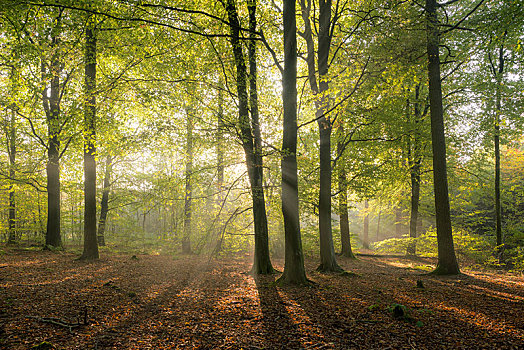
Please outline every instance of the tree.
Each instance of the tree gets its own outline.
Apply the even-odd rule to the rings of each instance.
[[[341,242],[341,255],[350,258],[355,258],[355,257],[352,251],[349,227],[348,202],[348,191],[347,178],[346,165],[343,159],[339,158],[342,156],[344,148],[345,131],[342,123],[340,123],[338,129],[337,155],[338,163],[338,179],[339,201],[340,230]]]
[[[96,98],[95,94],[96,84],[96,24],[94,15],[89,15],[85,37],[85,88],[84,133],[84,200],[85,204],[84,209],[84,250],[81,259],[98,259],[99,257],[96,227],[97,222],[96,217],[96,163],[95,159],[96,149]]]
[[[255,238],[255,247],[254,262],[252,272],[256,274],[268,274],[274,272],[269,255],[267,216],[266,212],[263,185],[262,144],[258,112],[258,102],[256,80],[257,75],[255,38],[253,33],[256,29],[256,2],[252,0],[248,2],[251,36],[249,42],[248,54],[249,52],[250,76],[249,82],[250,92],[249,101],[247,91],[247,71],[240,36],[240,24],[236,7],[235,0],[227,0],[226,8],[230,30],[230,41],[233,51],[236,69],[236,81],[238,100],[238,123],[242,145],[245,155],[252,196]],[[251,118],[249,118],[249,105],[251,101]]]
[[[410,175],[411,193],[411,198],[409,230],[409,235],[414,241],[407,246],[407,255],[416,255],[416,249],[417,227],[419,215],[420,189],[421,183],[421,165],[423,157],[422,152],[421,127],[423,120],[423,118],[427,111],[426,107],[422,113],[420,103],[420,84],[417,84],[415,88],[415,99],[413,109],[413,134],[409,140],[407,147],[408,147],[408,162]],[[408,122],[409,122],[411,110],[408,110]]]
[[[329,115],[329,80],[328,75],[332,28],[335,24],[331,22],[331,0],[319,0],[318,37],[318,60],[316,65],[314,56],[315,48],[310,20],[311,0],[300,0],[302,16],[305,26],[303,35],[307,45],[307,52],[308,80],[313,94],[319,96],[315,102],[316,110],[316,118],[319,128],[320,148],[319,153],[320,163],[319,216],[320,256],[321,261],[318,270],[325,272],[338,272],[342,271],[336,260],[333,243],[331,217],[331,196],[332,174],[331,145],[332,119]],[[317,64],[319,77],[317,84],[316,71]]]
[[[110,184],[112,170],[113,158],[110,154],[106,156],[103,184],[102,195],[100,209],[100,213],[98,225],[97,236],[97,241],[99,246],[105,246],[105,231],[107,223],[107,218],[109,210],[109,197],[111,182]]]
[[[64,9],[60,8],[53,20],[54,24],[49,38],[50,56],[49,61],[41,63],[42,77],[45,87],[42,91],[42,101],[47,119],[48,135],[47,155],[48,153],[47,172],[48,214],[45,247],[62,247],[62,241],[60,227],[60,212],[61,208],[60,191],[60,141],[59,136],[61,132],[60,107],[60,79],[62,72],[62,65],[59,48],[60,40],[58,36],[60,29]]]
[[[456,258],[453,241],[450,213],[447,174],[445,137],[440,68],[439,41],[439,22],[437,16],[437,4],[436,0],[426,0],[427,44],[429,89],[429,96],[431,123],[432,144],[433,158],[433,172],[436,219],[438,250],[438,263],[436,269],[432,272],[435,274],[457,274],[460,272]]]
[[[296,86],[297,54],[295,0],[283,0],[284,53],[284,68],[282,81],[283,91],[282,97],[284,114],[283,119],[282,159],[281,163],[282,181],[282,206],[285,235],[285,265],[283,273],[278,281],[282,284],[295,284],[302,285],[307,283],[307,278],[305,273],[300,230],[299,211],[297,165],[296,155],[297,145],[297,91]]]
[[[184,210],[184,231],[182,241],[182,252],[185,254],[191,254],[191,242],[190,238],[191,234],[192,214],[192,208],[193,186],[192,182],[193,170],[193,126],[193,109],[190,107],[186,107],[186,147],[185,151],[186,155],[185,183]]]

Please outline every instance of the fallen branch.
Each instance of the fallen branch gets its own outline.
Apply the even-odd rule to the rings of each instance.
[[[68,328],[70,332],[75,328],[88,324],[87,317],[87,308],[85,308],[84,311],[84,318],[83,322],[79,322],[78,318],[76,323],[69,322],[59,318],[53,317],[26,316],[28,318],[34,319],[40,322],[52,324],[63,327]]]

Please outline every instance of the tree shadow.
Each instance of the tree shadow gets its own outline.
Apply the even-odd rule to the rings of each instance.
[[[304,348],[300,340],[302,336],[299,329],[286,308],[286,303],[281,297],[276,285],[276,279],[274,275],[259,275],[255,277],[256,288],[258,292],[261,314],[261,325],[263,329],[264,337],[264,348]]]

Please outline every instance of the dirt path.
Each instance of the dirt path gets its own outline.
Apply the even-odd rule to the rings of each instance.
[[[0,257],[0,349],[27,349],[46,340],[59,349],[241,349],[460,349],[524,349],[524,279],[519,277],[472,272],[456,277],[432,277],[413,267],[422,267],[432,261],[419,259],[361,257],[358,261],[340,260],[342,266],[358,275],[322,275],[314,272],[314,261],[307,264],[309,277],[317,284],[307,288],[278,288],[273,282],[277,276],[262,277],[256,280],[244,273],[251,267],[247,258],[212,261],[195,257],[173,259],[168,256],[106,256],[94,263],[75,261],[73,255],[65,253],[10,251]],[[54,317],[75,321],[87,306],[89,324],[71,330],[27,317]],[[398,303],[397,312],[405,313],[396,319],[392,311]],[[282,262],[277,260],[274,264],[282,270]],[[417,281],[421,282],[424,288],[417,288]]]

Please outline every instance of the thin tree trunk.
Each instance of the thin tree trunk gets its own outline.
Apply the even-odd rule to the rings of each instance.
[[[97,238],[99,246],[105,246],[105,229],[107,225],[107,217],[109,210],[110,178],[111,180],[112,167],[113,157],[109,155],[106,158],[103,185],[101,204],[99,221],[98,226]]]
[[[420,139],[419,124],[421,121],[421,116],[419,100],[420,85],[417,85],[415,91],[414,118],[415,118],[414,122],[415,128],[413,138],[413,142],[408,144],[408,156],[410,168],[411,192],[411,200],[410,223],[409,229],[410,231],[410,237],[413,241],[407,246],[407,255],[416,255],[416,248],[417,228],[419,208],[420,190],[421,164],[422,158],[420,150]]]
[[[282,206],[285,236],[285,265],[283,273],[278,282],[282,284],[290,284],[303,285],[308,283],[304,266],[304,258],[302,248],[299,217],[298,182],[296,153],[297,143],[297,97],[296,82],[297,60],[296,17],[295,0],[283,0],[284,53],[283,90],[283,135],[281,169],[282,173]]]
[[[222,79],[220,79],[220,87],[218,91],[218,105],[217,128],[216,139],[217,173],[217,189],[219,192],[218,198],[218,202],[221,202],[223,196],[222,192],[224,184],[224,133],[225,125],[224,121],[223,104],[223,100]]]
[[[11,117],[6,128],[7,151],[9,159],[9,173],[10,183],[8,191],[9,191],[8,227],[8,244],[15,244],[18,240],[16,228],[16,193],[15,188],[16,166],[16,160],[17,150],[16,143],[17,139],[16,126],[16,113],[19,107],[18,94],[20,81],[19,56],[16,49],[14,49],[12,54],[13,60],[13,64],[10,76],[11,84],[11,96],[12,101],[10,105],[11,113]]]
[[[364,225],[363,242],[363,246],[365,249],[369,249],[369,215],[368,211],[369,205],[368,201],[366,198],[364,205],[365,211],[366,213],[364,219]]]
[[[17,242],[16,221],[16,197],[15,190],[13,182],[16,175],[16,151],[17,153],[16,144],[16,129],[15,124],[16,118],[16,114],[13,109],[11,112],[11,117],[7,139],[7,144],[9,159],[9,175],[11,183],[9,187],[9,201],[8,224],[8,228],[9,232],[8,237],[8,244],[14,244]]]
[[[186,144],[186,160],[185,183],[184,219],[184,235],[182,241],[182,252],[185,254],[192,254],[190,238],[192,218],[192,182],[191,180],[193,168],[193,134],[192,111],[188,109],[187,112]]]
[[[340,231],[341,239],[341,255],[345,257],[355,258],[352,250],[349,229],[348,203],[347,199],[348,195],[347,184],[347,176],[345,163],[341,158],[344,146],[343,143],[345,131],[341,123],[338,129],[337,158],[338,156],[338,178],[339,200]]]
[[[494,128],[494,144],[495,166],[495,207],[496,235],[497,245],[499,248],[503,244],[502,225],[501,200],[501,193],[500,188],[501,184],[500,155],[500,118],[502,105],[501,104],[501,97],[502,81],[504,69],[504,49],[503,44],[499,47],[498,63],[498,67],[492,67],[496,80],[496,106]],[[501,249],[499,259],[502,260],[502,251]],[[504,39],[506,36],[508,31],[504,31]]]
[[[85,91],[84,132],[84,202],[84,250],[81,259],[98,259],[99,255],[96,228],[97,230],[96,209],[96,163],[95,158],[96,148],[95,144],[96,140],[96,99],[95,95],[96,83],[96,43],[95,18],[90,16],[86,30],[85,69]]]
[[[223,106],[224,101],[223,96],[223,86],[222,77],[220,76],[218,95],[218,106],[217,127],[216,138],[217,184],[217,188],[218,194],[216,198],[216,206],[219,211],[222,206],[225,196],[223,192],[224,188],[224,132],[225,128]],[[215,237],[217,237],[216,245],[214,251],[216,254],[220,253],[222,241],[221,237],[222,235],[222,222],[220,216],[217,216]]]
[[[450,212],[448,187],[447,176],[446,153],[441,84],[440,69],[439,46],[439,25],[437,15],[437,4],[436,0],[426,0],[427,30],[428,71],[429,81],[429,94],[431,118],[431,125],[433,156],[433,167],[436,220],[438,248],[438,261],[437,268],[432,272],[435,274],[456,274],[460,273],[454,249]]]

